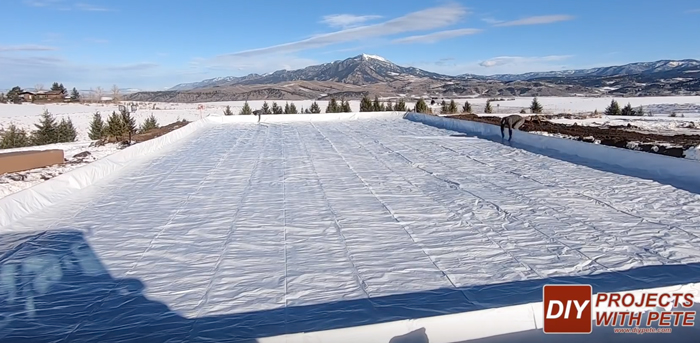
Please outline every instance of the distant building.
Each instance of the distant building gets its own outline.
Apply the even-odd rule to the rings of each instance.
[[[19,95],[23,102],[58,102],[65,101],[66,96],[62,92],[58,91],[41,91],[33,92],[25,91],[19,94]]]

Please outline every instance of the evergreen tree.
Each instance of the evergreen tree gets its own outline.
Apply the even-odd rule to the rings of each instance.
[[[321,113],[321,111],[320,106],[316,103],[318,102],[314,101],[311,106],[309,112],[315,114]]]
[[[223,112],[223,113],[225,116],[229,116],[234,115],[234,114],[231,109],[229,105],[228,104]]]
[[[53,115],[46,110],[45,110],[41,116],[39,124],[35,124],[36,130],[33,132],[32,137],[33,143],[36,145],[43,145],[57,143],[57,136],[58,125]]]
[[[633,115],[640,116],[644,116],[645,112],[644,114],[643,106],[641,105],[640,105],[635,112],[635,114]]]
[[[456,114],[458,111],[459,110],[457,105],[455,101],[453,100],[451,100],[448,107],[448,113],[452,114]]]
[[[76,101],[80,101],[80,94],[76,88],[73,88],[71,94],[71,101],[78,102]]]
[[[605,115],[611,116],[616,115],[620,115],[621,112],[620,109],[619,105],[616,100],[612,99],[611,104],[607,107],[605,111]]]
[[[114,111],[109,117],[107,121],[107,125],[105,129],[105,135],[110,136],[116,138],[120,140],[126,132],[126,128],[123,121],[121,116]]]
[[[5,149],[25,147],[31,145],[31,141],[26,131],[17,127],[13,124],[10,124],[7,129],[2,135],[0,142],[0,149]]]
[[[520,109],[522,110],[518,113],[522,114],[526,114],[527,113],[525,109]]]
[[[342,99],[341,102],[341,112],[350,113],[352,112],[352,109],[350,105],[349,101]]]
[[[383,102],[379,104],[379,108],[378,111],[382,112],[386,111],[385,105]]]
[[[61,143],[66,142],[74,142],[77,137],[77,133],[75,128],[70,118],[66,119],[63,117],[57,127],[57,142]]]
[[[394,110],[402,112],[407,111],[407,107],[404,99],[402,98],[401,98],[394,107]]]
[[[252,114],[252,110],[247,101],[245,101],[244,105],[241,110],[239,114],[242,115],[250,115]]]
[[[51,89],[49,90],[54,91],[61,91],[61,87],[58,82],[54,82],[52,85]]]
[[[279,106],[276,102],[273,102],[272,107],[272,113],[275,114],[283,114],[283,108]]]
[[[262,114],[271,114],[271,111],[269,106],[265,100],[261,109],[262,110]]]
[[[385,111],[394,111],[394,106],[392,102],[391,101],[387,101],[386,105],[385,106]]]
[[[124,111],[121,111],[121,117],[123,124],[124,129],[124,133],[129,135],[134,134],[137,132],[137,125],[135,120],[131,115],[131,113],[126,110],[122,110]]]
[[[377,111],[382,111],[382,107],[379,101],[378,96],[375,96],[375,97],[372,103],[372,111],[379,112]]]
[[[91,140],[98,140],[104,137],[105,133],[105,124],[101,117],[101,114],[97,111],[93,116],[90,126],[90,130],[88,135]]]
[[[488,114],[492,113],[491,101],[489,100],[487,100],[484,112]]]
[[[532,102],[530,108],[531,113],[536,114],[541,114],[543,110],[543,109],[542,105],[538,102],[537,97],[535,97]]]
[[[630,103],[629,103],[621,110],[620,115],[627,116],[631,116],[635,115],[635,112]]]
[[[419,99],[415,105],[414,112],[421,113],[429,113],[429,111],[428,106],[424,100],[423,98]]]
[[[304,114],[311,114],[311,110],[310,112],[309,108],[308,108],[304,110]]]
[[[4,93],[0,92],[0,103],[6,103],[8,101]]]
[[[464,105],[463,104],[462,112],[464,113],[471,114],[472,112],[472,108],[470,103],[468,102],[470,101],[466,101]]]
[[[18,86],[14,86],[11,90],[7,92],[6,96],[7,100],[8,100],[13,103],[19,103],[20,99],[19,94],[23,92],[23,90]]]
[[[156,118],[151,114],[143,123],[140,127],[139,132],[142,133],[148,132],[148,131],[159,128],[159,125]]]
[[[297,114],[299,113],[294,103],[292,102],[289,106],[289,114]]]
[[[371,112],[373,107],[372,104],[372,102],[368,96],[364,96],[361,100],[360,105],[360,112]]]
[[[331,98],[327,106],[325,113],[336,113],[340,112],[340,107],[337,102],[335,98]]]
[[[441,103],[441,113],[444,114],[449,113],[449,110],[447,102],[444,99]]]
[[[290,106],[288,102],[286,102],[284,108],[284,114],[290,114]]]

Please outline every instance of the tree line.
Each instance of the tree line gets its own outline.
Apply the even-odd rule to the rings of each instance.
[[[620,107],[617,101],[613,99],[610,104],[605,110],[605,115],[612,116],[616,115],[619,116],[644,116],[645,114],[641,105],[636,109],[633,108],[629,102],[625,107],[621,108]]]
[[[58,121],[47,109],[42,114],[39,121],[31,132],[12,124],[3,132],[0,138],[0,149],[5,149],[26,147],[59,143],[74,142],[77,137],[77,131],[69,116]],[[119,112],[113,111],[106,121],[103,121],[101,114],[97,111],[93,116],[88,135],[91,140],[98,140],[110,137],[114,137],[120,141],[130,133],[143,133],[160,127],[155,117],[151,114],[138,128],[135,119],[126,109]]]

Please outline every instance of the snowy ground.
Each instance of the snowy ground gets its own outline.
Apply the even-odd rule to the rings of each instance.
[[[292,332],[305,332],[541,301],[542,284],[554,282],[590,283],[607,291],[656,287],[700,281],[700,196],[643,179],[605,172],[396,118],[307,123],[233,124],[212,127],[191,136],[186,144],[134,164],[115,178],[3,230],[7,233],[52,231],[57,233],[14,239],[33,239],[27,251],[38,260],[35,287],[37,296],[53,282],[54,300],[71,306],[55,311],[37,312],[39,327],[17,319],[0,333],[74,339],[88,336],[105,341],[134,338],[157,340],[257,338]],[[92,275],[90,279],[73,276],[64,282],[53,266],[72,250],[78,262],[65,266]],[[10,282],[4,282],[5,294],[10,294]],[[99,273],[102,264],[108,274]]]

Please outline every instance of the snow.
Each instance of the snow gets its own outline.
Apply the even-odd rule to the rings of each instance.
[[[699,160],[700,160],[700,146],[696,146],[696,147],[688,149],[685,151],[684,152],[684,157],[688,159]]]
[[[59,149],[64,151],[64,158],[71,162],[63,165],[57,165],[14,173],[4,174],[0,175],[0,199],[43,182],[47,179],[69,172],[86,164],[101,159],[119,150],[117,144],[107,144],[98,147],[90,146],[91,141],[84,142],[63,143],[12,149],[6,149],[0,150],[0,153],[25,151]],[[90,152],[89,156],[82,158],[76,158],[73,156],[83,152]]]
[[[625,290],[686,284],[700,281],[693,264],[700,262],[700,195],[649,180],[600,170],[482,139],[402,119],[398,116],[355,120],[289,121],[278,115],[274,120],[257,125],[252,121],[206,126],[186,137],[183,142],[135,161],[113,176],[5,228],[0,243],[5,249],[26,242],[20,252],[3,261],[0,297],[15,294],[12,320],[0,332],[0,337],[99,337],[101,341],[147,340],[152,341],[247,341],[266,337],[497,308],[541,301],[542,285],[553,282],[592,283],[595,291]],[[34,277],[33,293],[16,294],[12,275],[24,272],[11,266],[29,263],[37,273],[16,278]],[[71,305],[55,310],[46,307],[49,299]],[[25,321],[20,312],[33,317],[38,325]],[[463,321],[461,327],[470,328],[471,321]]]
[[[378,60],[384,62],[388,62],[388,60],[382,57],[377,55],[363,54],[362,53],[362,57],[365,59],[373,59]]]

